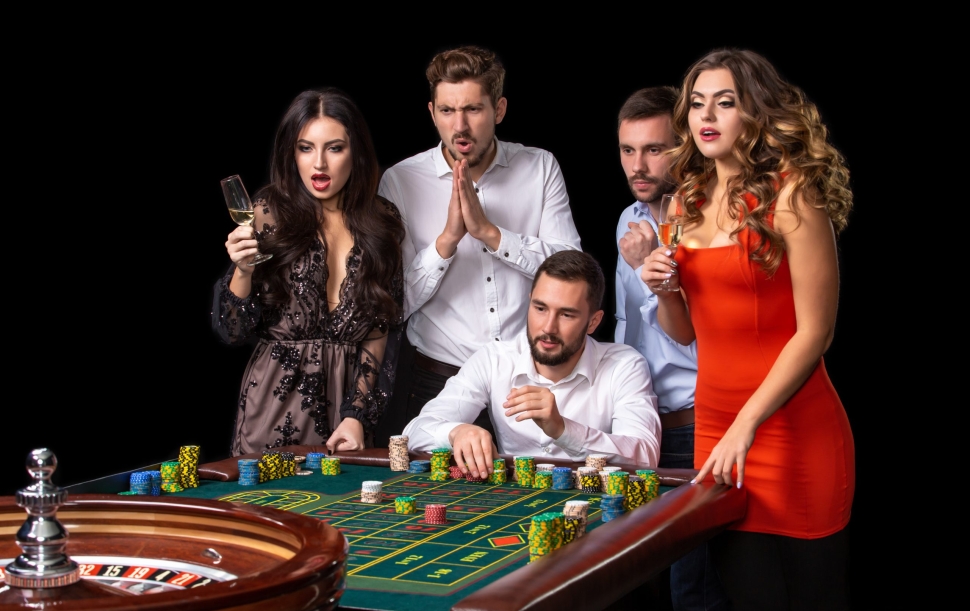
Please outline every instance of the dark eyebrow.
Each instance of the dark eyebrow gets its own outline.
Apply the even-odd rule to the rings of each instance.
[[[577,308],[566,307],[562,307],[557,309],[560,312],[574,314],[579,314],[580,310]],[[530,300],[532,304],[535,305],[548,308],[547,304],[546,304],[540,300],[534,298]]]
[[[655,147],[660,148],[669,148],[666,143],[662,142],[649,142],[644,144],[644,148],[651,148]],[[620,142],[618,147],[625,148],[636,148],[634,146]]]
[[[336,143],[345,143],[346,141],[342,139],[338,138],[338,139],[331,140],[324,143],[324,147],[326,147]],[[315,144],[305,139],[298,139],[296,143],[304,143],[312,145]]]
[[[722,95],[729,94],[737,95],[735,91],[731,89],[726,89],[715,92],[711,97],[718,97]],[[706,97],[701,93],[696,91],[692,91],[690,96]]]

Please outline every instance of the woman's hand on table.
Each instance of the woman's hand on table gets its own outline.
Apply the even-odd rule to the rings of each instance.
[[[741,488],[743,481],[746,455],[752,444],[755,436],[756,426],[736,419],[713,449],[710,455],[696,476],[690,483],[702,482],[708,474],[712,474],[717,484],[734,485],[733,472],[735,465],[737,466],[737,487]]]
[[[358,450],[364,448],[364,432],[362,424],[356,418],[348,417],[342,420],[340,424],[331,434],[327,441],[326,446],[329,452]]]

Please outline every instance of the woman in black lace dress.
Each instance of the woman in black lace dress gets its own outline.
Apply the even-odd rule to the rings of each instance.
[[[213,327],[224,341],[237,345],[254,338],[258,340],[242,381],[231,448],[233,456],[292,444],[325,445],[333,451],[364,448],[388,400],[401,324],[403,283],[400,243],[405,234],[397,207],[376,195],[379,177],[377,160],[367,126],[355,104],[343,93],[333,88],[303,92],[292,102],[277,130],[271,164],[271,183],[257,192],[253,227],[240,226],[227,236],[226,249],[233,264],[214,289]],[[258,265],[249,265],[257,251],[274,255]]]

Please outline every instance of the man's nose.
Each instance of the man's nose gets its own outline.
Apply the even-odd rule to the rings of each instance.
[[[463,132],[467,130],[468,124],[466,117],[464,112],[459,111],[455,113],[455,130],[458,132]]]
[[[634,173],[643,173],[646,169],[645,156],[638,152],[634,154],[632,169],[633,169]]]

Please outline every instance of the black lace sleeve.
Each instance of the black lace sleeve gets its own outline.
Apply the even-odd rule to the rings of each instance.
[[[380,319],[375,321],[372,331],[360,344],[353,364],[348,364],[356,368],[354,392],[348,394],[340,408],[340,418],[354,417],[363,425],[366,432],[372,431],[389,403],[394,385],[397,363],[405,325],[399,314],[395,320]],[[389,289],[392,296],[399,307],[399,312],[403,312],[404,283],[403,276],[403,269],[399,268],[393,276]],[[397,208],[386,201],[390,213],[400,218]]]
[[[231,345],[237,345],[245,343],[251,337],[261,318],[261,307],[258,301],[251,296],[244,299],[234,295],[228,286],[236,267],[231,264],[226,274],[216,282],[213,291],[213,302],[211,314],[212,328],[222,341]]]

